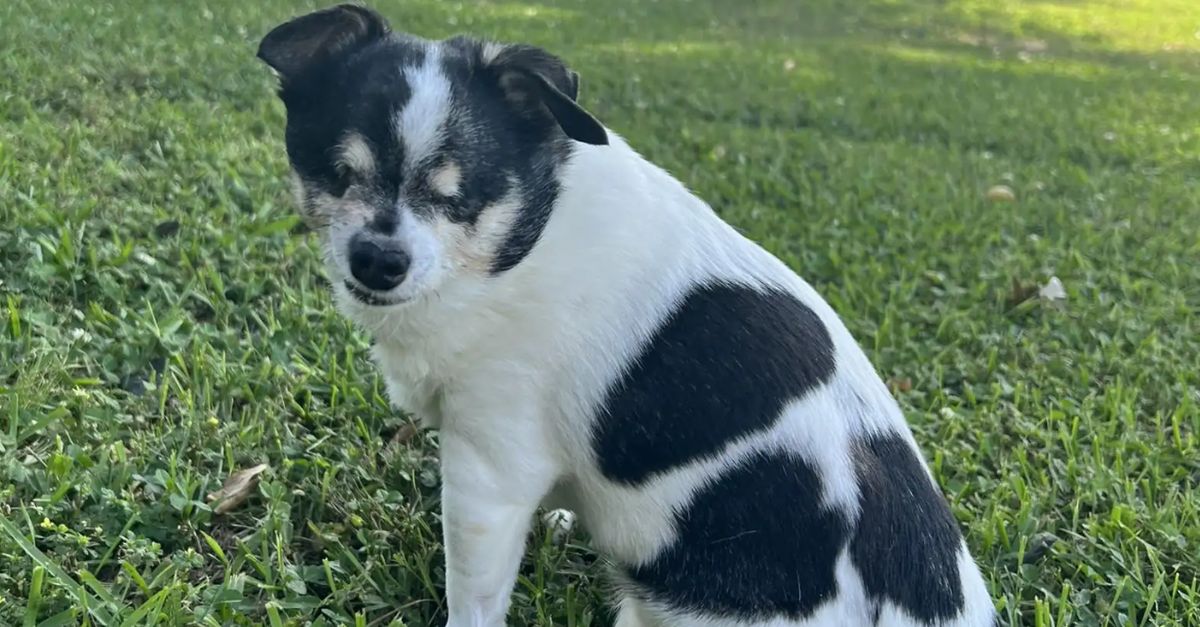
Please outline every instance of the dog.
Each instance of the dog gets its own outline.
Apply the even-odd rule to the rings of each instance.
[[[393,31],[381,15],[358,5],[342,5],[300,16],[273,29],[261,42],[257,55],[276,72],[286,115],[285,143],[301,214],[319,237],[338,309],[372,335],[372,352],[393,403],[439,429],[448,626],[503,626],[532,518],[541,506],[576,512],[594,547],[614,565],[618,627],[991,626],[996,616],[986,585],[893,397],[831,307],[786,265],[740,234],[667,172],[648,162],[579,104],[579,75],[543,48],[458,37],[436,42]]]

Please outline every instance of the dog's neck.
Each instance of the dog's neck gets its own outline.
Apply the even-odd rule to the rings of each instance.
[[[449,278],[435,291],[403,307],[382,310],[367,308],[352,301],[338,302],[343,312],[374,337],[376,358],[390,361],[388,372],[404,372],[408,409],[427,404],[439,381],[454,377],[453,369],[476,358],[537,359],[541,357],[507,354],[521,349],[503,339],[557,334],[601,338],[614,331],[598,312],[609,312],[614,320],[642,318],[628,308],[657,307],[664,291],[685,283],[678,276],[695,268],[698,256],[724,254],[707,243],[720,240],[705,235],[726,227],[705,204],[669,175],[643,158],[611,132],[611,146],[579,145],[560,169],[559,194],[548,222],[533,250],[516,266],[495,276],[462,275]]]

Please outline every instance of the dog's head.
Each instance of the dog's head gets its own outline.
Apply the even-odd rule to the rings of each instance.
[[[357,5],[341,5],[300,17],[276,27],[262,41],[257,55],[279,74],[281,98],[287,110],[286,145],[301,209],[307,223],[321,233],[335,289],[365,305],[394,306],[427,294],[451,277],[464,273],[485,276],[502,273],[519,263],[538,240],[559,189],[558,174],[577,142],[602,145],[608,140],[604,127],[576,103],[579,76],[549,52],[528,45],[504,45],[461,37],[435,42],[392,32],[384,17]]]

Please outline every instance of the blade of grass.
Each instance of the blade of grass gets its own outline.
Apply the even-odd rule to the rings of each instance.
[[[145,624],[142,620],[152,614],[157,617],[163,605],[166,598],[172,590],[168,587],[161,590],[149,598],[140,606],[135,611],[131,613],[121,625],[123,627],[132,627]],[[157,618],[152,622],[158,623]]]
[[[20,531],[7,517],[0,515],[0,529],[6,534],[39,566],[45,569],[52,577],[51,581],[63,587],[74,598],[77,603],[86,607],[92,619],[101,625],[106,626],[115,624],[113,615],[101,604],[95,603],[92,598],[83,587],[51,560],[27,538]]]
[[[45,570],[42,566],[36,566],[33,570],[31,579],[29,595],[26,605],[26,609],[22,627],[33,627],[36,623],[41,601]]]

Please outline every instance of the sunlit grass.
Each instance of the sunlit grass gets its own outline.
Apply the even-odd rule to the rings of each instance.
[[[1187,0],[1114,0],[1086,1],[1068,0],[1000,3],[977,1],[950,3],[949,11],[982,27],[993,26],[1020,36],[1035,38],[1046,35],[1079,41],[1083,47],[1094,47],[1115,52],[1154,53],[1164,51],[1200,53],[1200,21],[1196,20],[1196,4]]]
[[[1084,2],[707,0],[512,2],[379,2],[398,29],[435,37],[464,31],[549,46],[582,72],[584,105],[814,283],[846,320],[898,394],[1008,621],[1012,625],[1200,625],[1199,396],[1200,182],[1200,4],[1189,0]],[[283,120],[270,75],[252,56],[267,28],[317,3],[211,1],[201,4],[16,0],[0,6],[0,457],[0,624],[76,623],[437,625],[443,618],[435,435],[391,443],[408,419],[388,409],[382,385],[366,360],[367,341],[332,311],[311,240],[295,233],[280,136]],[[559,549],[540,532],[530,547],[514,605],[513,625],[607,625],[603,569],[582,538]],[[231,472],[263,463],[270,465],[254,495],[231,514],[216,515],[205,499]],[[1018,299],[1056,275],[1069,297],[1061,307]],[[1001,182],[1014,190],[1015,203],[989,203],[984,191]]]

